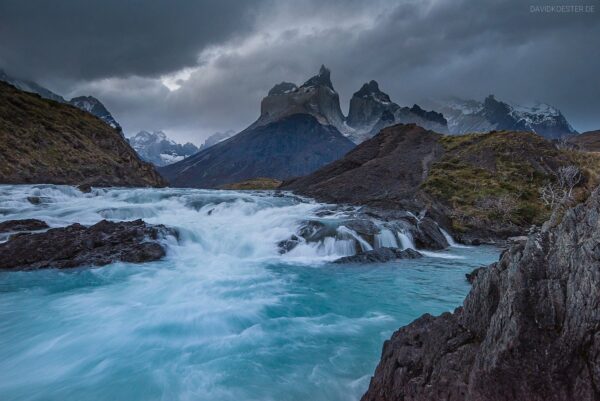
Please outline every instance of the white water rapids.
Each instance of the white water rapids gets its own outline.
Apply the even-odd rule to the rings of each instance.
[[[498,257],[495,248],[452,248],[444,252],[428,252],[426,258],[371,265],[333,265],[329,261],[373,246],[344,224],[344,212],[319,213],[327,206],[292,196],[268,193],[177,189],[95,189],[89,195],[67,186],[36,185],[32,186],[0,186],[0,220],[38,218],[57,228],[76,222],[91,225],[102,219],[123,220],[139,219],[176,228],[181,239],[166,238],[167,255],[164,260],[140,265],[115,263],[106,267],[0,273],[0,401],[23,400],[344,400],[360,398],[379,359],[382,343],[394,330],[426,312],[437,314],[458,306],[469,288],[463,274]],[[294,235],[306,220],[315,220],[331,226],[334,234],[316,242],[303,242],[282,255],[277,243]],[[374,236],[374,246],[415,247],[409,234],[385,229]],[[31,204],[30,198],[39,197],[40,204]]]

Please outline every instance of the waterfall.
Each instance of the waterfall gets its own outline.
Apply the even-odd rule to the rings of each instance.
[[[398,231],[398,237],[400,241],[401,247],[403,249],[416,249],[414,243],[413,238],[411,233],[407,231]]]
[[[450,247],[461,248],[469,248],[468,246],[457,244],[449,233],[440,227],[438,225],[438,227],[440,231],[443,235],[448,243]]]
[[[375,248],[387,247],[398,248],[398,243],[396,238],[392,231],[388,229],[383,228],[380,233],[375,235]]]
[[[343,234],[341,235],[346,234],[354,238],[358,242],[361,247],[362,251],[366,251],[373,250],[373,247],[366,241],[357,233],[353,230],[348,228],[347,227],[342,225],[337,228],[338,233]]]

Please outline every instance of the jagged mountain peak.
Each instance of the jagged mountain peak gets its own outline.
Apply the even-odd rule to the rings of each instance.
[[[327,87],[333,91],[335,91],[331,81],[331,71],[323,65],[321,65],[320,69],[318,74],[308,79],[300,88],[305,88],[322,86]]]
[[[297,91],[298,88],[296,84],[289,82],[285,82],[285,81],[275,85],[274,86],[268,93],[269,96],[274,95],[280,95],[289,93]]]
[[[370,82],[363,84],[359,91],[355,92],[353,96],[357,97],[366,98],[371,97],[376,100],[381,102],[388,103],[392,102],[389,95],[385,93],[380,90],[379,85],[376,80],[371,80]]]

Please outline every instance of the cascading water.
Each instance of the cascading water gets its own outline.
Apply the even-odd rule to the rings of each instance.
[[[88,225],[103,219],[126,220],[141,218],[148,222],[177,228],[180,240],[166,239],[167,256],[161,261],[139,265],[118,262],[101,268],[0,273],[0,400],[203,400],[338,400],[359,399],[378,360],[383,340],[399,327],[425,312],[440,313],[456,307],[469,289],[463,274],[498,257],[494,248],[451,249],[443,255],[464,257],[460,260],[431,257],[374,265],[333,265],[329,261],[372,247],[366,239],[344,225],[344,213],[319,214],[324,205],[290,196],[265,193],[176,189],[96,189],[87,195],[67,186],[38,185],[34,186],[0,186],[0,220],[38,218],[55,228],[76,222]],[[306,221],[317,221],[331,228],[331,234],[312,242],[300,238],[296,247],[281,255],[278,243],[295,235]],[[375,237],[376,246],[414,247],[408,234],[382,229]]]
[[[402,249],[415,249],[414,241],[412,236],[410,232],[406,231],[401,231],[397,232],[400,243]]]

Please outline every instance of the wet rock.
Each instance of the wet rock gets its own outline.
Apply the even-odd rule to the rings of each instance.
[[[175,231],[162,225],[149,225],[141,220],[125,222],[112,222],[103,220],[89,228],[79,224],[74,224],[67,227],[50,229],[46,232],[12,237],[7,242],[0,244],[0,269],[21,270],[28,270],[44,268],[71,268],[81,266],[101,266],[117,261],[139,263],[157,260],[165,256],[165,250],[158,240],[167,235],[176,235]]]
[[[467,281],[471,284],[474,282],[478,275],[482,270],[486,268],[487,267],[483,266],[475,269],[469,273],[466,273],[465,276]]]
[[[423,256],[417,251],[410,249],[401,250],[398,248],[391,248],[383,247],[372,250],[361,252],[355,255],[343,257],[336,260],[333,262],[338,264],[355,263],[382,263],[400,259],[415,259]]]
[[[413,236],[416,246],[419,248],[438,250],[446,249],[449,245],[445,237],[438,226],[435,221],[428,217],[424,217],[417,223],[417,230],[413,231]]]
[[[50,227],[44,221],[36,219],[23,219],[21,220],[11,220],[5,221],[0,223],[0,233],[15,232],[31,231],[42,230]]]
[[[92,189],[91,185],[89,184],[82,184],[78,186],[77,185],[77,189],[83,193],[90,193]]]
[[[437,317],[425,315],[397,331],[384,345],[380,362],[362,401],[405,400],[432,400],[497,401],[520,400],[537,401],[600,400],[600,230],[600,195],[597,190],[588,201],[565,212],[561,220],[558,213],[538,232],[530,235],[525,242],[518,242],[502,253],[499,261],[477,272],[472,288],[461,308]]]
[[[37,196],[31,196],[26,198],[32,205],[37,205],[41,204],[41,198]]]
[[[301,240],[298,236],[294,235],[292,235],[289,239],[281,241],[277,244],[280,255],[288,252],[295,248],[301,241]]]

